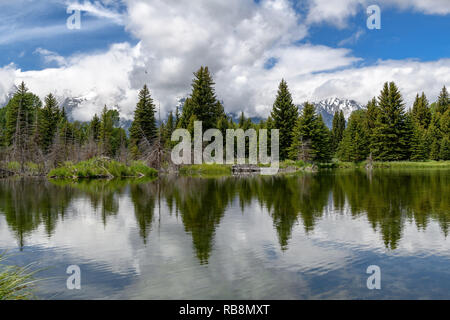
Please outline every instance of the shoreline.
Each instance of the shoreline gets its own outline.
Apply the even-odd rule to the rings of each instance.
[[[234,173],[233,166],[224,164],[213,164],[187,165],[180,167],[176,170],[157,170],[147,166],[141,162],[135,162],[128,164],[102,159],[93,159],[75,164],[72,163],[53,169],[48,173],[40,173],[38,174],[31,172],[20,173],[11,171],[7,168],[1,168],[1,172],[8,172],[8,174],[0,176],[0,179],[21,178],[45,178],[49,180],[100,180],[123,179],[137,179],[145,177],[156,177],[160,175],[173,175],[199,177],[207,177],[240,176],[259,175],[259,172],[245,173],[240,172]],[[367,169],[367,161],[357,163],[345,162],[339,162],[311,164],[306,164],[289,160],[280,163],[280,167],[277,175],[303,173],[312,173],[324,170],[346,170],[359,169],[364,170],[387,169],[397,169],[401,170],[408,169],[450,169],[450,161],[429,161],[417,162],[413,161],[381,162],[376,161],[372,162],[372,169]]]

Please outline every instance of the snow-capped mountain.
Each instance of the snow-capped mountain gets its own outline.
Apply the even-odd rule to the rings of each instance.
[[[74,120],[73,113],[74,110],[85,101],[87,101],[87,99],[82,97],[67,97],[62,99],[58,99],[60,103],[60,107],[65,109],[66,114],[69,121],[73,121]]]
[[[317,112],[321,114],[326,125],[330,128],[332,127],[332,122],[335,112],[342,110],[347,121],[352,112],[363,108],[364,106],[353,100],[336,98],[329,98],[312,104],[314,104]],[[89,95],[79,97],[72,97],[68,96],[64,97],[57,97],[61,107],[64,107],[67,115],[70,121],[74,121],[73,113],[80,105],[94,99]],[[120,126],[128,130],[131,124],[131,120],[121,118]],[[185,97],[177,99],[177,104],[180,113],[185,100]],[[238,121],[240,114],[231,113],[232,118],[236,122]],[[253,123],[257,123],[263,118],[256,117],[252,118]],[[5,105],[10,98],[12,98],[14,91],[11,91],[6,100]],[[300,111],[303,109],[303,104],[298,106]],[[120,111],[118,105],[116,108]]]
[[[326,125],[330,128],[332,127],[332,122],[334,115],[336,111],[343,111],[345,119],[348,120],[352,112],[363,108],[364,106],[353,100],[345,99],[333,98],[329,98],[324,100],[314,103],[317,113],[321,114]],[[303,109],[303,104],[299,106],[299,110]]]

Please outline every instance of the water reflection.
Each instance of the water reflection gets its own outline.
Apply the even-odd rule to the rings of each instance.
[[[261,207],[266,208],[272,219],[281,250],[287,250],[294,225],[301,223],[306,234],[313,232],[316,224],[330,208],[336,212],[341,212],[348,206],[353,217],[365,216],[372,229],[380,234],[387,249],[393,250],[397,248],[406,221],[413,221],[418,230],[425,230],[431,220],[437,221],[443,233],[447,236],[450,220],[450,171],[416,171],[412,174],[406,171],[384,171],[369,173],[362,171],[326,172],[286,177],[277,176],[271,177],[228,178],[211,179],[164,177],[154,181],[92,181],[51,183],[43,180],[0,180],[0,212],[15,236],[20,249],[26,244],[26,237],[42,225],[50,238],[59,219],[63,221],[70,204],[78,200],[89,201],[93,214],[100,215],[102,223],[107,226],[109,217],[119,215],[119,200],[127,196],[131,201],[141,240],[146,243],[156,218],[160,219],[162,202],[167,207],[170,213],[180,217],[186,232],[191,235],[197,258],[202,263],[207,263],[212,250],[215,232],[230,205],[237,200],[243,214],[253,206],[255,201]]]
[[[326,298],[448,298],[450,287],[450,240],[448,236],[450,217],[450,170],[406,171],[381,170],[370,173],[363,171],[331,171],[293,176],[203,179],[182,177],[162,177],[156,180],[53,182],[26,179],[0,180],[0,249],[24,250],[13,262],[22,265],[37,261],[52,269],[44,277],[59,277],[60,281],[46,283],[40,290],[41,297],[76,298],[223,299]],[[72,264],[80,265],[84,273],[84,289],[79,292],[65,291],[65,269]],[[365,286],[367,265],[381,265],[384,281],[382,292],[368,292]]]

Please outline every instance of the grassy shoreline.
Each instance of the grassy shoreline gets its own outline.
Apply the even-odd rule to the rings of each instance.
[[[51,171],[45,176],[51,180],[103,179],[153,178],[158,177],[158,171],[146,165],[142,162],[136,161],[127,164],[104,158],[94,158],[89,160],[76,163],[67,162]],[[335,161],[330,163],[322,163],[312,164],[299,161],[286,160],[279,163],[279,174],[321,170],[322,169],[365,169],[368,162],[364,161],[356,163]],[[225,164],[200,164],[198,165],[184,165],[179,168],[178,173],[185,176],[210,176],[214,177],[221,176],[232,176],[232,166]],[[373,169],[450,169],[450,161],[414,161],[380,162],[376,161],[372,163]],[[6,165],[6,169],[13,169],[19,165],[14,162]],[[27,164],[33,171],[37,172],[37,164]],[[41,175],[33,175],[25,174],[25,176],[43,176]],[[260,164],[259,167],[268,167]]]
[[[434,168],[450,169],[450,161],[433,161],[396,161],[390,162],[374,161],[372,164],[374,169],[436,169]],[[366,168],[367,161],[357,163],[347,162],[335,162],[335,169],[362,169]]]
[[[179,172],[181,175],[190,176],[227,176],[232,174],[232,170],[231,165],[219,164],[195,164],[193,165],[187,165],[180,167]]]
[[[94,158],[89,160],[80,162],[76,164],[68,162],[61,166],[52,170],[48,173],[47,177],[51,179],[102,179],[125,178],[157,177],[158,173],[157,170],[149,167],[142,162],[135,161],[128,165],[112,160],[98,158]]]

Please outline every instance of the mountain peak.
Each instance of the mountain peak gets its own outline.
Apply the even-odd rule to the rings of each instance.
[[[336,111],[343,111],[345,119],[348,120],[352,112],[358,110],[363,109],[363,105],[353,100],[349,99],[344,99],[335,97],[331,97],[320,101],[311,103],[315,106],[317,113],[321,114],[326,125],[330,128],[332,127],[332,122],[334,115]],[[300,111],[302,109],[304,104],[299,106]]]

